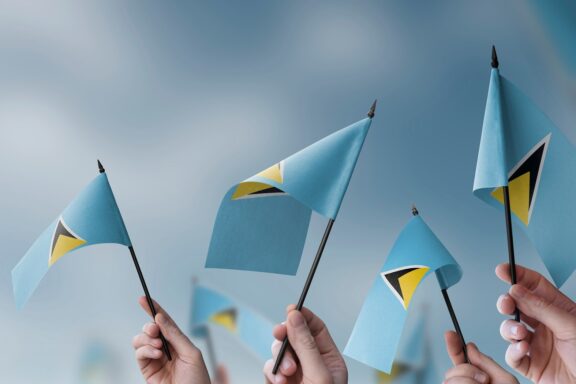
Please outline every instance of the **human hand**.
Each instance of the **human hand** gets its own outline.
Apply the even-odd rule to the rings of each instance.
[[[166,312],[155,302],[155,307],[158,313],[155,318],[155,323],[148,323],[144,325],[142,333],[135,336],[133,340],[133,346],[135,350],[135,355],[142,375],[148,384],[184,384],[188,383],[201,384],[210,384],[210,379],[200,351],[182,332]],[[160,331],[169,343],[172,360],[168,360],[163,351],[160,337]],[[138,302],[146,312],[151,315],[149,307],[145,297],[141,297]],[[219,384],[227,384],[226,381]]]
[[[272,332],[276,339],[272,345],[273,358],[266,362],[263,369],[267,384],[346,384],[348,380],[348,373],[344,360],[323,321],[312,312],[305,307],[300,311],[295,310],[295,305],[289,305],[287,309],[287,321],[276,326]],[[292,348],[286,351],[278,373],[273,376],[272,369],[279,352],[282,341],[287,334]]]
[[[457,333],[453,331],[445,332],[445,340],[447,351],[452,361],[455,366],[446,372],[444,384],[518,384],[518,380],[489,357],[481,353],[474,343],[467,343],[467,353],[471,364],[466,363],[461,341]]]
[[[509,289],[509,293],[503,295],[498,299],[497,306],[499,312],[505,315],[511,315],[518,308],[521,313],[521,320],[523,324],[510,319],[503,322],[500,329],[501,336],[510,343],[506,353],[506,362],[519,373],[536,383],[544,384],[551,383],[576,383],[576,304],[539,273],[516,265],[517,283]],[[496,269],[496,275],[502,280],[510,284],[509,264],[501,264]]]

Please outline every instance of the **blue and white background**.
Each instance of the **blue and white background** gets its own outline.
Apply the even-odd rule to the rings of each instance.
[[[96,157],[103,161],[153,296],[187,329],[193,275],[279,322],[283,319],[285,306],[297,299],[326,220],[314,215],[299,274],[293,277],[246,272],[202,269],[215,215],[224,192],[234,184],[330,133],[363,117],[375,97],[380,104],[307,302],[326,322],[339,346],[343,349],[368,289],[398,233],[410,217],[410,205],[415,202],[426,221],[462,265],[465,278],[450,290],[466,338],[503,363],[505,347],[498,331],[502,318],[495,309],[496,298],[508,288],[492,273],[496,264],[507,259],[503,215],[474,197],[471,192],[490,70],[490,46],[497,45],[502,74],[522,88],[570,138],[576,143],[576,70],[566,61],[530,2],[475,1],[291,1],[88,1],[0,1],[0,242],[3,251],[0,260],[0,381],[14,383],[79,383],[82,358],[94,339],[107,346],[115,358],[114,372],[118,383],[141,383],[130,341],[148,319],[136,302],[142,290],[125,246],[99,245],[68,255],[54,266],[26,307],[17,312],[12,295],[10,271],[40,233],[97,172]],[[426,301],[430,304],[429,322],[436,364],[442,372],[450,365],[441,340],[451,324],[435,280],[429,278],[416,294],[413,310]],[[228,366],[234,383],[261,382],[261,364],[223,331],[215,330],[217,357]],[[517,261],[545,273],[545,269],[526,237],[516,228]],[[373,370],[347,359],[352,383],[371,383]],[[576,276],[562,288],[571,298],[576,298]]]

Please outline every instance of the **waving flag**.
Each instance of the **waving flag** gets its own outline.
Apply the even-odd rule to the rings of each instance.
[[[523,229],[533,243],[557,286],[561,286],[570,276],[576,266],[576,239],[573,221],[576,216],[576,204],[573,199],[576,194],[576,178],[572,177],[576,166],[576,153],[573,146],[564,135],[525,95],[495,69],[492,69],[473,190],[475,195],[491,205],[502,208],[503,204],[503,196],[502,187],[507,185],[509,189],[511,210],[514,221]]]
[[[307,233],[312,210],[330,219],[335,219],[346,191],[371,122],[371,118],[367,118],[334,133],[231,188],[222,201],[215,223],[211,242],[205,267],[247,270],[294,275],[298,268]]]
[[[48,270],[65,255],[83,247],[104,243],[115,243],[131,247],[131,242],[107,178],[106,173],[101,173],[78,195],[62,213],[39,237],[12,271],[13,286],[16,303],[19,308],[23,307],[37,287]]]
[[[192,309],[191,325],[192,334],[197,337],[203,338],[206,333],[206,328],[211,324],[222,327],[235,336],[251,351],[262,360],[267,360],[271,355],[270,349],[273,339],[272,332],[274,324],[268,320],[241,304],[235,303],[225,296],[209,288],[199,285],[195,285]]]
[[[348,356],[383,372],[390,373],[404,326],[410,304],[418,286],[431,272],[435,273],[441,289],[446,289],[458,282],[462,276],[462,272],[458,264],[420,216],[414,216],[406,226],[397,239],[382,269],[376,278],[364,303],[344,352]]]

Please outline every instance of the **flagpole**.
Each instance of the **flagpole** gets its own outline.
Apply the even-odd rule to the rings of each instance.
[[[155,319],[157,312],[149,292],[141,269],[138,261],[136,255],[135,250],[131,244],[128,248],[130,252],[133,261],[142,286],[145,294],[148,305],[153,316]],[[171,361],[172,359],[168,344],[165,338],[161,332],[160,332],[159,336],[162,342],[164,352],[167,358]],[[101,173],[105,173],[105,169],[99,160],[97,161],[100,174]]]
[[[446,304],[449,313],[454,326],[455,330],[459,337],[462,345],[462,349],[465,359],[466,363],[470,363],[467,351],[466,342],[465,340],[457,318],[450,299],[448,292],[446,288],[441,289],[442,295]],[[412,209],[412,214],[415,216],[419,216],[419,211],[413,204]]]
[[[314,260],[311,267],[303,289],[300,296],[299,300],[296,306],[296,310],[300,311],[303,307],[304,303],[312,281],[324,250],[326,243],[331,232],[332,227],[334,223],[334,219],[329,219],[328,223],[318,249]],[[276,374],[279,368],[281,362],[285,353],[289,346],[289,343],[287,335],[284,338],[280,349],[273,368],[272,373]]]
[[[314,260],[311,267],[303,289],[298,302],[296,306],[296,310],[300,311],[303,307],[305,300],[319,263],[327,241],[332,229],[335,220],[331,218],[328,222],[323,236],[319,246]],[[289,346],[288,336],[285,336],[280,349],[273,368],[272,373],[275,374],[277,373],[281,362],[285,353]],[[374,118],[377,101],[376,99],[371,106],[367,115],[370,119]]]
[[[516,269],[514,245],[510,201],[508,184],[503,187],[505,214],[505,219],[507,235],[507,240],[509,264],[511,280],[511,286],[517,283]],[[499,63],[496,51],[495,46],[492,46],[492,59],[491,64],[492,68],[497,69],[499,68]],[[520,313],[517,307],[514,314],[515,321],[520,322]]]

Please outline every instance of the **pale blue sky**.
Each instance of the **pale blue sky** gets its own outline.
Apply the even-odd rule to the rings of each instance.
[[[503,362],[505,344],[497,332],[502,319],[495,310],[495,299],[507,288],[493,276],[494,265],[506,258],[503,215],[472,196],[471,189],[489,76],[490,45],[497,44],[502,72],[533,98],[572,141],[576,141],[576,78],[560,58],[531,7],[520,2],[484,1],[402,1],[231,2],[75,1],[32,2],[0,1],[0,128],[0,153],[2,186],[0,238],[4,251],[0,263],[0,307],[2,314],[0,380],[13,383],[76,383],[82,353],[92,339],[102,340],[118,358],[122,383],[140,382],[129,342],[147,319],[136,304],[141,289],[127,250],[118,246],[96,246],[65,257],[52,269],[24,310],[16,311],[11,292],[10,271],[34,240],[83,186],[97,174],[96,157],[103,161],[152,293],[183,327],[187,326],[192,276],[245,302],[277,322],[282,320],[285,306],[297,299],[326,220],[314,215],[300,270],[296,277],[202,269],[214,218],[222,196],[234,184],[322,137],[363,117],[375,97],[379,99],[378,111],[307,302],[328,324],[338,345],[343,348],[370,285],[398,233],[410,217],[410,205],[416,202],[424,218],[464,267],[464,280],[450,291],[466,337]],[[218,358],[229,365],[235,383],[261,382],[261,365],[223,332],[215,332]],[[429,278],[415,300],[430,303],[429,327],[434,343],[435,360],[441,371],[449,365],[441,342],[443,331],[452,327],[435,282]],[[518,262],[545,271],[525,236],[516,231]],[[371,369],[348,359],[352,383],[369,383]],[[575,276],[563,288],[572,297],[576,297]]]

